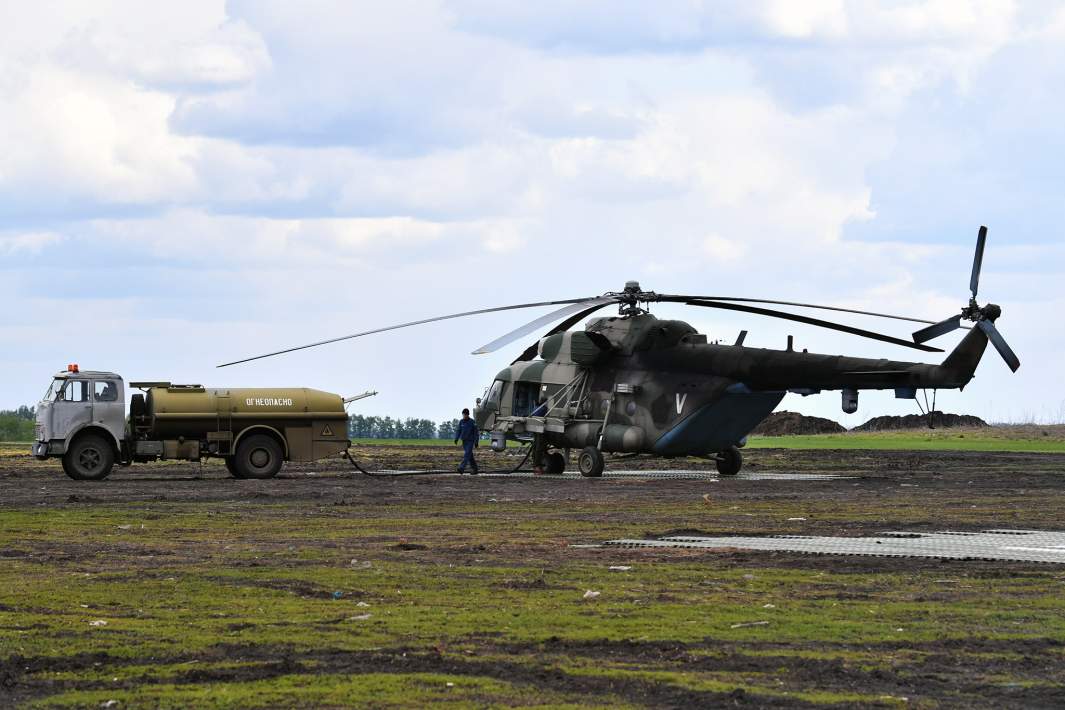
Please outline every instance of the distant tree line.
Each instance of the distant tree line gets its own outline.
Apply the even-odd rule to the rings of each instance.
[[[35,407],[22,405],[15,410],[0,410],[0,441],[12,441],[23,442],[33,440],[35,435]]]
[[[383,439],[453,439],[458,423],[457,419],[437,423],[427,419],[411,418],[404,419],[388,417],[354,415],[350,417],[349,438],[356,439],[366,438]]]

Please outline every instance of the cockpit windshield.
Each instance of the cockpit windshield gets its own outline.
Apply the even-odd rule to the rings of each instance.
[[[59,399],[66,380],[57,378],[53,380],[53,381],[43,397],[42,401],[53,401]]]
[[[499,380],[496,380],[491,387],[486,397],[486,403],[496,410],[498,410],[500,402],[500,397],[503,385],[503,381]]]

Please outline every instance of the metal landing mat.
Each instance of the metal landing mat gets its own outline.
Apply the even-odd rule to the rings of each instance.
[[[812,554],[1022,561],[1065,564],[1065,532],[996,529],[977,532],[957,532],[947,531],[928,533],[899,531],[885,533],[881,536],[858,538],[782,535],[767,537],[713,537],[679,536],[650,540],[608,540],[605,545],[627,547],[708,548],[799,552]]]
[[[760,480],[807,481],[845,480],[855,478],[854,476],[823,474],[773,473],[742,472],[734,476],[721,476],[714,470],[607,470],[601,477],[605,479],[681,479],[704,480]],[[522,472],[493,474],[481,474],[486,477],[533,477],[547,479],[568,479],[573,480],[582,479],[581,474],[574,472],[568,472],[561,474],[546,474],[536,475],[527,471]]]

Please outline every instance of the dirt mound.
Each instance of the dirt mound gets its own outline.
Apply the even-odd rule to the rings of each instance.
[[[773,412],[757,426],[751,433],[754,435],[773,436],[823,434],[840,433],[846,431],[844,427],[834,421],[820,417],[808,416],[788,411]]]
[[[928,415],[912,414],[903,416],[885,416],[875,417],[851,430],[863,432],[929,428],[929,419]],[[976,416],[952,414],[939,411],[932,412],[933,426],[937,428],[968,427],[985,427],[989,426],[985,421]]]

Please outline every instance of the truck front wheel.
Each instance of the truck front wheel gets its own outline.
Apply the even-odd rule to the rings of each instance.
[[[88,434],[77,439],[63,457],[62,462],[65,473],[74,480],[90,480],[97,481],[106,478],[112,471],[115,461],[115,454],[113,446],[102,437],[92,434]]]
[[[253,435],[242,441],[238,447],[234,463],[235,474],[238,478],[251,479],[266,479],[274,477],[281,468],[283,461],[283,453],[281,447],[274,438],[266,435]]]

